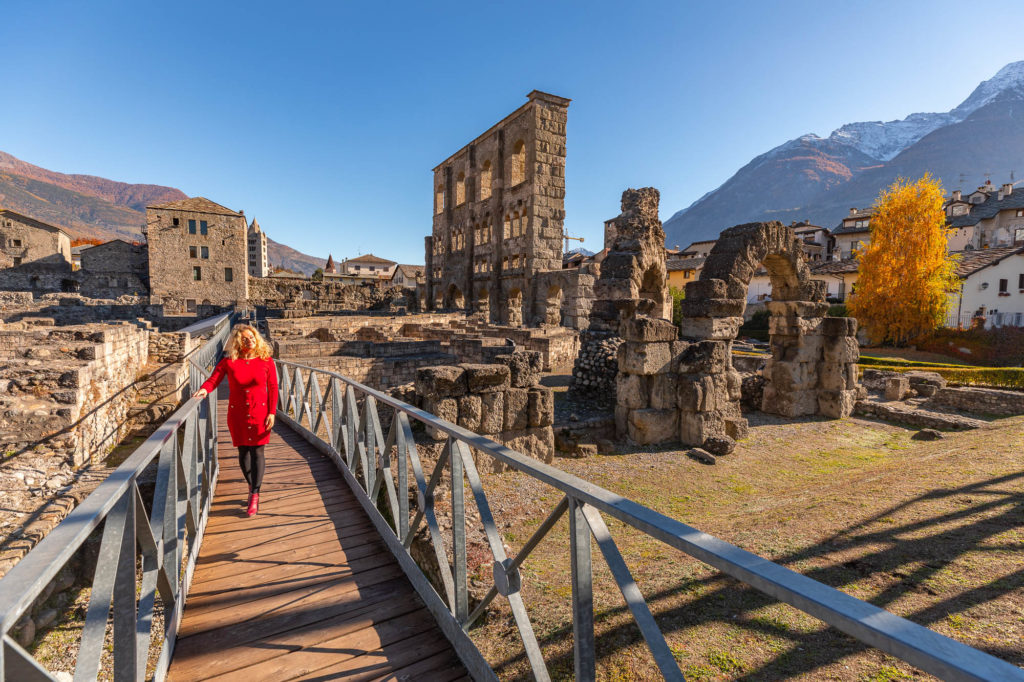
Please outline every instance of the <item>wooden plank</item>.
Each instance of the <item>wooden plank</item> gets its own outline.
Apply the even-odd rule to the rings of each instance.
[[[229,450],[223,451],[220,480],[168,676],[171,680],[222,679],[288,679],[307,673],[316,678],[453,680],[467,673],[333,463],[282,424],[277,426],[266,449],[267,462],[259,515],[251,519],[243,514],[248,488]],[[219,433],[227,440],[222,406]]]
[[[373,587],[330,596],[332,603],[309,600],[280,612],[233,627],[224,627],[179,641],[180,652],[176,649],[176,671],[185,678],[220,675],[279,656],[286,652],[297,651],[373,626],[374,622],[396,618],[423,608],[421,603],[414,598],[395,599],[408,589],[403,579],[399,578]]]

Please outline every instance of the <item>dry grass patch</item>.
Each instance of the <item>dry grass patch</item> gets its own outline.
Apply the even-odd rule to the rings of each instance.
[[[756,414],[757,423],[737,451],[709,468],[674,451],[642,449],[616,456],[556,460],[558,467],[688,524],[944,634],[1022,666],[1024,655],[1024,418],[1001,420],[979,431],[949,434],[943,441],[913,442],[907,429],[863,419],[790,421]],[[781,604],[616,521],[605,519],[688,679],[705,680],[892,680],[927,677],[904,663],[871,649],[785,604]],[[555,680],[572,678],[568,523],[564,518],[523,566],[524,599]],[[599,680],[657,679],[656,668],[595,545],[594,580]],[[522,474],[489,475],[486,486],[509,545],[518,550],[562,495]],[[502,679],[531,679],[508,608],[499,604],[487,622],[471,633]]]

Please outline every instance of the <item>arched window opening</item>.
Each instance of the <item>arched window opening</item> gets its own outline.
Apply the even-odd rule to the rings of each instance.
[[[492,193],[492,169],[490,160],[485,160],[482,167],[480,175],[480,185],[479,189],[480,193],[479,200],[485,200],[490,198]]]
[[[507,304],[506,321],[509,326],[522,326],[523,322],[523,299],[522,292],[518,289],[512,289],[509,293],[507,300]]]
[[[508,240],[511,236],[511,219],[510,215],[506,214],[504,218],[503,235],[503,239]]]
[[[455,189],[456,196],[455,201],[455,206],[462,205],[466,200],[466,180],[464,172],[460,172],[457,177]]]
[[[525,143],[521,140],[517,140],[513,146],[513,152],[508,158],[508,170],[507,174],[509,187],[513,187],[525,181],[526,163],[526,154]]]
[[[440,214],[444,211],[445,205],[445,198],[443,185],[438,185],[435,191],[435,214]]]
[[[563,296],[561,288],[556,285],[551,285],[548,290],[545,302],[544,321],[544,326],[561,326],[561,308]]]

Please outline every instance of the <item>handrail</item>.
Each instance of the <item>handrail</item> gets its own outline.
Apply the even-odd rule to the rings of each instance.
[[[0,580],[0,681],[57,680],[8,634],[99,525],[104,526],[92,588],[76,661],[75,680],[91,680],[97,677],[105,642],[107,622],[113,602],[114,680],[146,679],[157,594],[163,605],[164,629],[154,679],[161,680],[166,674],[209,512],[218,473],[216,396],[188,400]],[[200,378],[208,375],[221,352],[230,328],[227,317],[217,321],[214,334],[190,359],[191,389],[196,390]],[[156,459],[158,470],[150,515],[138,486],[139,475]],[[141,554],[142,578],[139,588],[136,577],[136,556]]]
[[[480,652],[467,652],[451,631],[453,622],[463,635],[498,595],[507,598],[535,679],[550,679],[522,597],[519,567],[564,513],[569,515],[575,671],[577,680],[593,680],[596,674],[590,538],[595,540],[664,678],[679,681],[684,677],[601,515],[614,518],[848,634],[945,680],[1024,680],[1024,670],[737,547],[577,477],[557,469],[334,372],[279,359],[279,417],[335,460],[378,528],[388,530],[384,538],[406,568],[412,560],[408,550],[419,527],[425,522],[441,573],[444,595],[438,595],[424,578],[413,582],[466,663]],[[472,448],[565,494],[515,557],[507,556],[469,448]],[[471,614],[468,608],[464,483],[467,479],[493,558],[493,586]],[[448,437],[433,472],[423,471],[410,425],[411,418]],[[450,565],[434,502],[434,493],[444,472],[451,473],[451,547],[454,566]],[[394,415],[388,437],[383,438],[376,404],[392,407]],[[380,514],[374,503],[382,493],[393,523]],[[408,491],[410,470],[415,482],[415,506],[410,509]],[[482,677],[494,677],[489,668],[469,671]],[[319,376],[326,384],[321,393]]]

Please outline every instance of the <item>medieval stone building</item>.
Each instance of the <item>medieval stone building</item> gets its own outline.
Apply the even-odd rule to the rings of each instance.
[[[248,274],[254,277],[267,277],[270,273],[269,263],[267,253],[267,238],[265,232],[263,232],[258,223],[254,218],[249,227],[247,232],[248,252]]]
[[[543,321],[547,313],[538,309],[546,299],[548,288],[535,277],[540,272],[561,270],[565,186],[566,130],[568,99],[534,90],[524,104],[434,168],[434,210],[432,235],[425,239],[426,274],[425,303],[430,308],[458,308],[476,311],[487,320],[515,326]]]
[[[149,247],[149,272],[151,303],[162,303],[167,311],[194,312],[199,305],[246,305],[248,296],[247,258],[248,244],[246,219],[243,215],[202,197],[198,197],[147,207],[146,231]]]
[[[11,210],[0,208],[0,290],[31,291],[37,293],[76,290],[77,284],[72,275],[70,237],[63,229]]]
[[[149,294],[148,280],[149,276],[148,259],[148,249],[146,245],[132,244],[119,239],[99,244],[83,251],[81,255],[81,268],[77,274],[81,283],[80,292],[87,297],[111,299],[124,295],[144,296]]]

